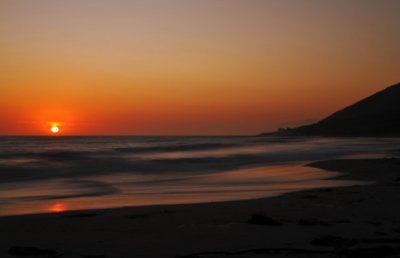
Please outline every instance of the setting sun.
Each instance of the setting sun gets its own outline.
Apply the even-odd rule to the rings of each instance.
[[[56,134],[57,133],[60,131],[58,124],[53,123],[50,129],[52,133]]]
[[[54,133],[58,133],[59,131],[59,127],[58,126],[54,126],[51,128],[51,132]]]

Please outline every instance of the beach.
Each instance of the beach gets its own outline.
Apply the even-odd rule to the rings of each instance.
[[[392,158],[378,159],[335,160],[316,162],[308,165],[315,167],[343,173],[335,179],[356,180],[363,184],[344,187],[316,189],[291,193],[275,197],[252,200],[199,204],[176,205],[164,205],[95,210],[63,212],[59,213],[0,217],[0,228],[1,236],[0,247],[1,257],[42,257],[93,258],[154,257],[325,257],[400,257],[400,208],[397,204],[400,200],[400,160]]]

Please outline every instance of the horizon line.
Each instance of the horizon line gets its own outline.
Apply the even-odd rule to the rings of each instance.
[[[261,134],[203,134],[205,135],[200,134],[186,135],[185,134],[179,135],[161,135],[153,134],[155,135],[147,134],[110,134],[88,135],[41,135],[37,134],[39,135],[0,135],[0,137],[47,137],[51,138],[70,137],[247,137],[258,136]]]

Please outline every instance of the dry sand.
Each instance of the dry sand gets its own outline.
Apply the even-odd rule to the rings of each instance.
[[[234,258],[257,257],[400,257],[400,159],[383,159],[381,160],[342,160],[317,162],[310,165],[328,170],[346,172],[338,178],[375,182],[368,185],[313,190],[292,193],[272,198],[254,200],[204,204],[137,207],[103,210],[81,211],[61,213],[6,217],[0,217],[0,257],[53,257],[80,258],[187,257],[195,258],[230,257]]]

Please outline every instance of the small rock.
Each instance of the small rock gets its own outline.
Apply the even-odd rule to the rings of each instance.
[[[338,220],[334,222],[336,223],[345,224],[350,223],[354,223],[352,221],[348,220]]]
[[[281,226],[284,224],[278,220],[270,218],[262,213],[255,213],[253,214],[252,214],[250,219],[248,221],[249,224],[263,225],[274,226]]]
[[[376,231],[375,234],[375,235],[380,236],[387,236],[388,234],[388,233],[380,231]]]
[[[303,197],[306,199],[316,199],[319,198],[315,195],[312,195],[310,194]]]
[[[322,236],[315,239],[311,241],[311,244],[316,245],[324,246],[341,247],[347,247],[355,245],[357,242],[355,239],[345,238],[337,236],[333,236],[327,235],[329,236]]]
[[[319,226],[317,225],[326,226],[330,226],[331,224],[325,221],[320,220],[312,218],[308,218],[310,219],[300,219],[297,223],[298,225],[303,226]]]
[[[389,257],[393,257],[394,255],[398,255],[400,252],[400,248],[391,246],[379,246],[377,247],[361,248],[344,250],[341,255],[343,255],[340,257],[353,258],[375,258],[380,257],[378,258]]]
[[[318,190],[320,191],[318,192],[332,192],[335,190],[332,188],[323,188]]]
[[[53,257],[57,255],[58,254],[55,250],[49,249],[41,249],[36,247],[26,246],[13,246],[8,250],[8,254],[15,256],[23,257],[30,256],[40,256]]]
[[[74,213],[76,214],[71,214],[66,216],[66,217],[73,218],[77,218],[92,217],[100,215],[97,213]]]

